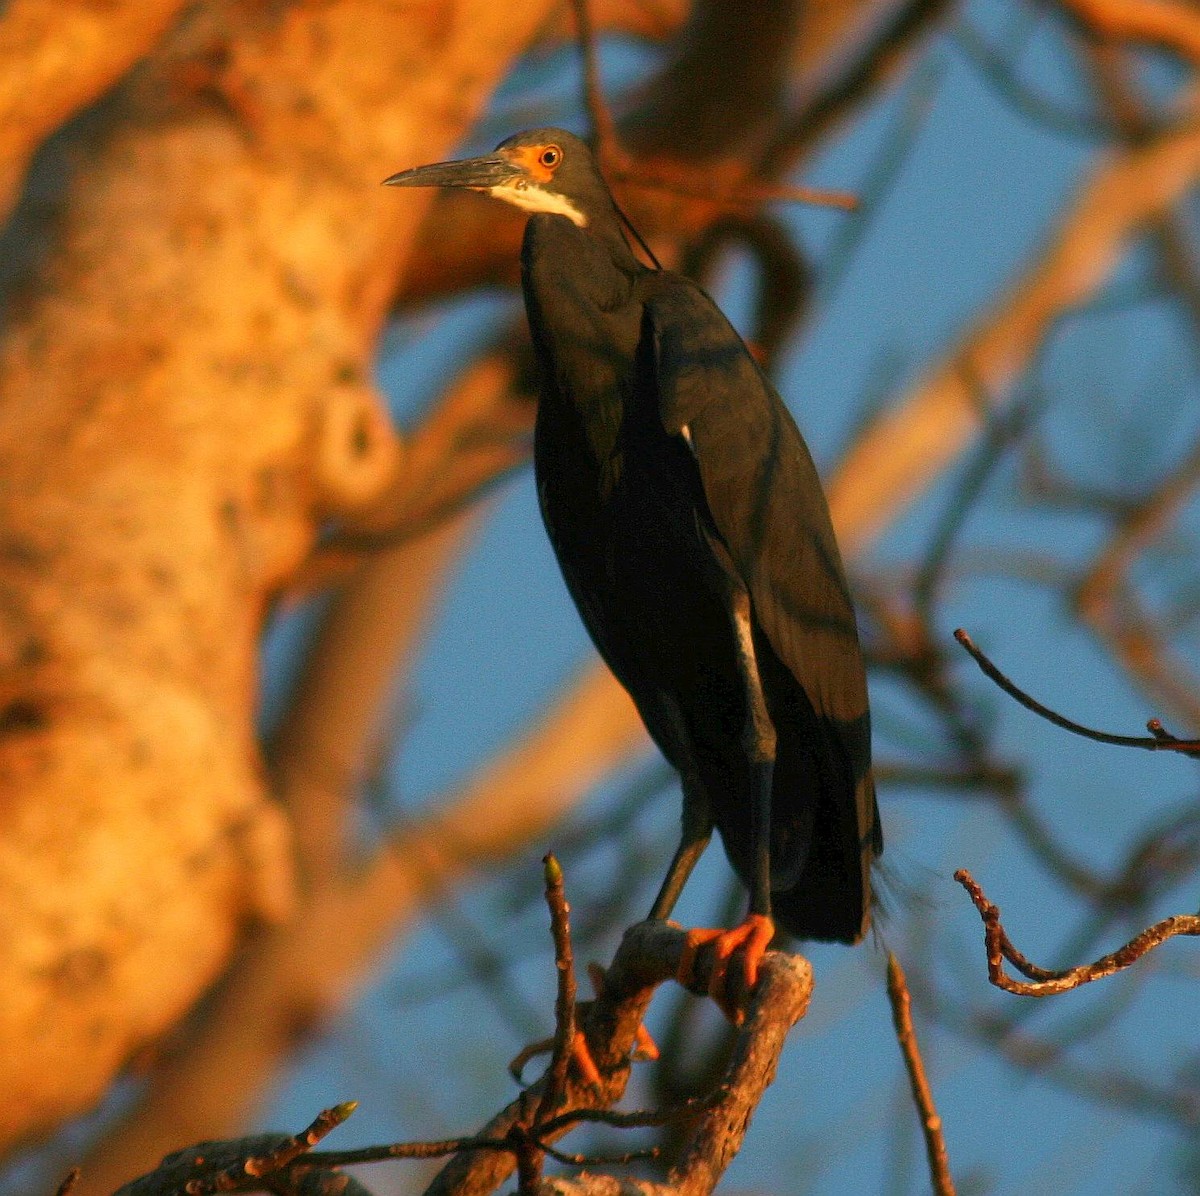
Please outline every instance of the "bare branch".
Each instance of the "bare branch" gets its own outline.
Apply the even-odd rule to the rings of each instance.
[[[1170,938],[1178,936],[1200,936],[1200,915],[1174,915],[1152,925],[1120,948],[1089,964],[1059,971],[1045,969],[1033,964],[1013,946],[1001,923],[999,908],[988,900],[969,872],[960,869],[953,877],[966,889],[984,922],[989,981],[995,986],[1017,995],[1036,997],[1055,995],[1107,977],[1125,969]],[[1032,984],[1014,980],[1005,973],[1003,963],[1005,958],[1029,978]]]
[[[567,1073],[576,1035],[575,1006],[577,990],[569,918],[569,906],[566,900],[562,868],[551,852],[544,857],[545,897],[550,913],[557,977],[555,1012],[555,1035],[550,1064],[547,1070],[545,1082],[534,1120],[535,1127],[540,1127],[558,1107],[565,1093]]]
[[[267,1190],[289,1193],[299,1191],[296,1181],[299,1173],[313,1173],[338,1181],[327,1189],[355,1196],[364,1190],[344,1177],[335,1176],[329,1167],[317,1164],[310,1149],[354,1113],[358,1103],[351,1101],[323,1110],[305,1130],[296,1135],[260,1134],[240,1139],[201,1142],[179,1149],[165,1157],[156,1169],[120,1187],[114,1196],[212,1196],[224,1192],[257,1192]],[[304,1190],[315,1191],[310,1184]]]
[[[805,1011],[811,989],[811,968],[802,958],[768,952],[737,1037],[729,1068],[712,1101],[704,1104],[690,1129],[684,1153],[672,1172],[667,1186],[684,1196],[711,1191],[742,1143],[750,1117],[771,1080],[787,1033]],[[685,931],[664,922],[643,922],[629,929],[607,973],[603,991],[590,1006],[583,1025],[589,1048],[601,1072],[605,1086],[599,1091],[569,1075],[566,1094],[567,1107],[547,1128],[546,1141],[565,1132],[577,1119],[574,1112],[607,1107],[620,1097],[628,1078],[630,1056],[637,1041],[637,1030],[658,984],[675,978],[686,940]],[[435,1179],[426,1196],[473,1196],[494,1190],[512,1173],[512,1159],[490,1156],[457,1158]],[[503,1138],[521,1118],[522,1104],[519,1100],[491,1121],[479,1136]],[[571,1191],[573,1181],[544,1180],[542,1191]],[[706,967],[697,967],[696,988],[706,992]],[[544,1080],[528,1091],[536,1098]],[[623,1180],[648,1190],[654,1186]]]
[[[956,1190],[950,1171],[941,1118],[937,1112],[917,1040],[911,1012],[911,1001],[904,972],[896,956],[888,952],[887,989],[892,1008],[894,1026],[909,1078],[912,1093],[921,1121],[934,1196],[954,1196]]]
[[[1200,740],[1186,740],[1177,738],[1165,730],[1157,719],[1152,719],[1146,724],[1152,735],[1146,737],[1128,736],[1099,731],[1075,722],[1043,705],[1013,683],[974,643],[964,629],[958,628],[954,634],[956,639],[976,661],[982,671],[1002,689],[1022,705],[1048,721],[1072,733],[1094,741],[1117,746],[1140,748],[1153,751],[1173,751],[1189,755],[1200,754]]]

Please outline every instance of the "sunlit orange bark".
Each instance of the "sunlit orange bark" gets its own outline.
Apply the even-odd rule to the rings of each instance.
[[[439,156],[459,137],[505,66],[545,19],[548,3],[387,5],[347,1],[276,8],[226,2],[195,6],[120,91],[103,126],[84,128],[72,142],[61,218],[0,342],[0,558],[4,659],[0,728],[0,963],[7,985],[0,1011],[0,1143],[56,1121],[94,1100],[129,1053],[173,1023],[223,965],[239,925],[250,915],[278,916],[286,906],[290,863],[282,819],[266,797],[252,740],[256,647],[265,602],[308,550],[317,519],[364,503],[389,481],[396,449],[369,381],[369,356],[422,205],[377,187],[396,164]]]

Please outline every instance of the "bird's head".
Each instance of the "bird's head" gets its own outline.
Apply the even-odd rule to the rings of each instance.
[[[490,155],[421,166],[392,175],[383,182],[388,186],[455,187],[482,191],[532,213],[550,213],[565,216],[581,228],[605,219],[613,212],[613,202],[587,145],[578,137],[562,129],[550,127],[524,131],[506,139]]]

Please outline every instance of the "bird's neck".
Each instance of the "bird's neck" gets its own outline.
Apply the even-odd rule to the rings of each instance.
[[[619,215],[614,206],[610,214],[606,214],[603,219],[597,218],[589,226],[587,232],[605,247],[615,267],[632,276],[642,272],[645,268],[634,254]]]
[[[526,288],[550,301],[550,296],[557,296],[548,315],[552,321],[556,314],[582,302],[606,312],[628,301],[636,278],[647,271],[629,249],[614,215],[612,223],[596,221],[581,229],[562,216],[538,214],[529,218],[523,243],[522,262]]]

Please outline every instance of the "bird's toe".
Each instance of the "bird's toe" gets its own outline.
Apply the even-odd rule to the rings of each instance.
[[[694,928],[688,931],[677,974],[678,981],[686,987],[694,988],[696,984],[696,965],[699,952],[706,947],[711,954],[712,964],[705,989],[733,1024],[740,1025],[744,1017],[739,998],[757,985],[760,963],[775,933],[774,921],[766,915],[750,914],[739,926],[729,929]],[[731,964],[740,957],[744,987],[730,981]]]

